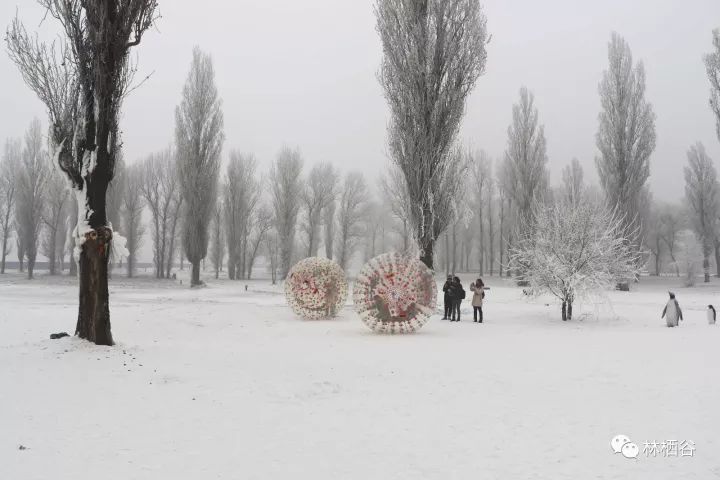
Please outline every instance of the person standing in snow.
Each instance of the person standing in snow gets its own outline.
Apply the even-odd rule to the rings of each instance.
[[[461,301],[465,298],[466,294],[459,277],[454,277],[451,288],[452,306],[451,321],[460,321],[460,315]]]
[[[474,322],[483,323],[483,310],[482,310],[484,295],[484,282],[479,277],[475,282],[470,284],[470,289],[473,293],[472,301]]]
[[[443,287],[444,297],[444,315],[442,320],[449,320],[451,315],[453,302],[451,290],[453,282],[452,276],[448,275],[445,283]]]
[[[681,310],[678,302],[675,297],[675,293],[669,292],[669,299],[663,311],[661,318],[666,317],[666,323],[668,327],[674,327],[679,325],[679,320],[683,319]]]

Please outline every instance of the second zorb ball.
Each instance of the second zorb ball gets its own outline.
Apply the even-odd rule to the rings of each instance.
[[[353,299],[356,310],[365,324],[374,331],[382,333],[409,333],[421,328],[436,310],[437,286],[432,272],[419,259],[396,253],[387,253],[378,256],[366,263],[360,272],[354,286]]]
[[[347,284],[344,272],[338,264],[329,259],[317,257],[310,257],[300,261],[289,271],[285,283],[285,291],[287,302],[295,313],[300,317],[311,320],[335,317],[337,312],[344,304],[347,298]]]

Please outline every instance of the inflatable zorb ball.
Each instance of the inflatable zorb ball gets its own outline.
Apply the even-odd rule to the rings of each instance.
[[[356,310],[365,324],[374,331],[381,333],[409,333],[421,328],[435,311],[437,294],[437,288],[432,271],[418,259],[399,254],[386,253],[373,258],[361,270],[354,286],[353,299]]]
[[[285,283],[285,292],[287,301],[294,313],[303,318],[309,320],[330,318],[335,317],[337,312],[344,304],[347,298],[347,282],[342,268],[334,261],[318,257],[311,257],[300,261],[288,273]]]

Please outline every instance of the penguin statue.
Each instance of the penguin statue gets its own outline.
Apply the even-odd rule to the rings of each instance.
[[[716,311],[713,305],[708,305],[707,314],[708,324],[713,325],[716,323]]]

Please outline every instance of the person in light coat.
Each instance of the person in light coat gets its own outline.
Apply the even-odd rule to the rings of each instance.
[[[473,310],[474,322],[483,323],[483,310],[482,310],[484,294],[484,284],[482,280],[478,278],[475,282],[470,284],[470,289],[473,293],[472,302]]]
[[[675,293],[669,292],[670,299],[668,301],[663,311],[661,318],[666,318],[666,323],[668,327],[674,327],[679,325],[679,320],[683,319],[681,310],[678,302],[675,297]]]

